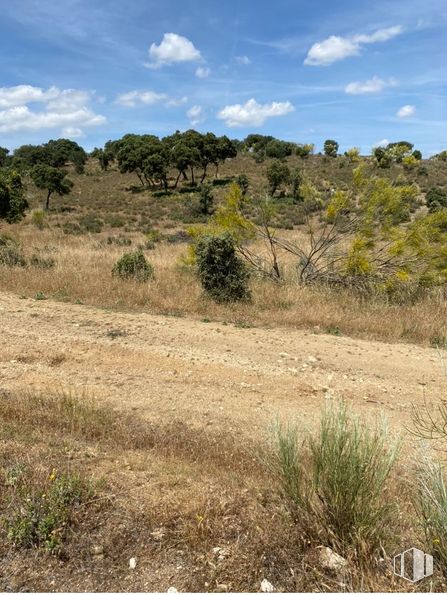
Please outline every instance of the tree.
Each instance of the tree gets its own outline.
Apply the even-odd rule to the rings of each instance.
[[[11,169],[1,169],[0,170],[0,219],[4,219],[9,223],[19,222],[24,216],[25,211],[28,207],[28,203],[24,197],[24,193],[22,181],[20,174]]]
[[[66,177],[66,172],[57,168],[43,164],[38,164],[33,167],[30,173],[31,177],[37,188],[47,190],[47,195],[45,205],[45,210],[49,210],[50,198],[53,193],[56,193],[61,196],[70,193],[73,185],[72,181]]]
[[[302,158],[306,158],[311,154],[313,153],[314,149],[314,145],[312,144],[298,144],[295,149],[296,155]]]
[[[8,158],[9,151],[7,148],[1,147],[0,148],[0,167],[1,167],[5,166]]]
[[[268,167],[266,173],[269,185],[269,191],[273,197],[275,193],[280,186],[284,184],[288,184],[290,180],[290,171],[287,165],[278,160],[274,160]]]
[[[292,199],[294,203],[301,201],[300,192],[300,188],[303,181],[303,177],[299,169],[295,168],[291,173],[290,179],[291,185],[291,193]]]
[[[337,157],[339,146],[339,145],[335,140],[327,139],[324,144],[324,152],[326,156],[333,157]]]

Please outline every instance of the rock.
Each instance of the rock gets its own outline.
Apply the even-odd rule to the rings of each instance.
[[[103,554],[103,546],[101,545],[93,545],[90,550],[90,551],[93,556],[102,556]]]
[[[129,561],[129,567],[132,571],[133,570],[136,568],[137,563],[137,559],[135,557],[131,557]]]
[[[264,578],[261,583],[260,590],[261,592],[266,593],[272,593],[274,592],[274,588],[272,584],[266,579]]]
[[[332,571],[339,572],[344,569],[347,565],[347,560],[338,554],[334,552],[331,548],[327,547],[322,547],[319,553],[319,557],[321,565],[325,568]]]
[[[167,593],[178,593],[178,591],[174,586],[173,588],[172,586],[168,588]]]
[[[311,363],[317,363],[318,361],[319,360],[315,357],[311,355],[308,356],[308,361]]]
[[[154,529],[150,534],[154,539],[158,541],[162,540],[165,535],[166,532],[164,528],[162,527]]]

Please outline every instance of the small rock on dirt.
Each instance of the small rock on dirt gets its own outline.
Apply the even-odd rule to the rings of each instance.
[[[344,569],[347,564],[347,560],[338,554],[328,547],[322,547],[319,553],[319,557],[321,565],[325,568],[333,571],[338,572]]]
[[[263,593],[272,593],[274,592],[274,588],[272,584],[266,579],[263,579],[261,583],[260,591]]]

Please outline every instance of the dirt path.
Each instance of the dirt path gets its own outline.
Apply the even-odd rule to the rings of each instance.
[[[412,403],[445,397],[447,381],[436,350],[403,344],[387,344],[286,329],[238,328],[218,323],[208,323],[178,318],[111,312],[84,306],[19,298],[13,294],[0,293],[0,388],[68,389],[75,393],[84,392],[115,407],[130,409],[153,420],[181,419],[192,425],[253,433],[264,430],[267,424],[277,417],[297,419],[312,422],[323,404],[341,396],[351,401],[355,409],[369,416],[383,411],[396,427],[408,421]]]

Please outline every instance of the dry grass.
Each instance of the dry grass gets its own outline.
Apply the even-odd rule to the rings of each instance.
[[[28,257],[34,254],[55,259],[56,265],[49,269],[34,267],[0,267],[0,282],[2,289],[28,297],[40,296],[60,300],[87,304],[100,307],[219,320],[238,324],[300,328],[308,328],[321,332],[335,332],[352,336],[394,342],[432,343],[447,335],[447,303],[442,295],[433,294],[413,304],[389,304],[382,299],[362,298],[346,291],[298,286],[295,281],[293,264],[289,263],[285,283],[279,284],[257,279],[252,280],[253,303],[227,306],[216,304],[204,297],[194,272],[181,266],[181,259],[186,250],[185,245],[162,243],[157,244],[155,249],[146,251],[146,256],[154,266],[155,280],[142,284],[123,281],[111,276],[112,267],[123,253],[143,242],[144,236],[133,233],[127,236],[134,241],[131,248],[109,245],[105,241],[106,236],[98,234],[80,237],[66,236],[56,229],[37,230],[29,226],[14,226],[10,229],[20,240]]]
[[[253,463],[231,436],[223,433],[211,441],[184,425],[157,427],[93,404],[88,398],[68,395],[5,394],[1,395],[3,406],[0,411],[1,469],[3,490],[0,495],[0,523],[11,514],[9,492],[4,480],[19,462],[27,474],[28,485],[37,484],[54,469],[59,473],[79,474],[94,481],[97,487],[95,498],[76,514],[61,550],[54,557],[40,550],[14,549],[0,531],[0,589],[5,590],[58,590],[63,585],[67,591],[165,591],[170,585],[185,591],[258,591],[263,578],[270,580],[278,591],[402,591],[411,586],[392,576],[390,558],[362,569],[353,561],[342,577],[322,568],[318,558],[319,540],[307,541],[297,529],[278,494],[278,488],[265,468]],[[408,532],[405,515],[397,538],[401,546],[416,537]],[[402,478],[396,476],[394,497],[403,503]],[[422,586],[443,589],[442,579],[436,581]],[[137,557],[137,568],[130,572],[128,562],[131,557]]]

